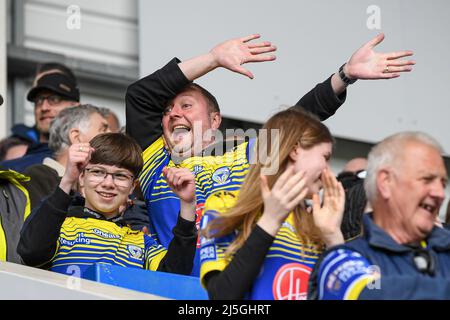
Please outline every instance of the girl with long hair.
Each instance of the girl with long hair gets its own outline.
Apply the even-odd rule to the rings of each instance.
[[[331,156],[333,139],[327,127],[310,114],[291,108],[273,115],[263,127],[269,134],[259,137],[255,150],[256,160],[252,165],[239,192],[219,191],[208,198],[205,204],[205,211],[201,224],[202,231],[201,242],[201,280],[211,299],[306,299],[309,275],[320,254],[324,249],[344,242],[340,227],[344,208],[345,194],[342,186],[328,169],[328,162]],[[275,163],[279,168],[275,173],[265,174]],[[320,201],[319,192],[323,187],[323,199]]]

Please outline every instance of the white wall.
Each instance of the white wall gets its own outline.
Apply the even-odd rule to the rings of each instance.
[[[186,1],[150,1],[140,0],[140,50],[142,75],[152,72],[174,56],[185,59],[207,51],[222,40],[254,33],[261,33],[264,39],[273,41],[279,48],[276,62],[249,66],[256,76],[253,81],[225,70],[219,70],[203,78],[198,82],[216,94],[225,116],[252,121],[264,121],[282,104],[294,104],[303,93],[338,69],[340,65],[348,59],[353,51],[381,31],[386,32],[386,39],[377,50],[388,51],[406,49],[414,50],[417,64],[413,73],[404,75],[399,79],[388,81],[361,81],[350,87],[348,101],[340,112],[327,123],[336,136],[373,143],[399,130],[421,130],[430,133],[444,145],[446,152],[450,155],[450,141],[447,127],[450,116],[450,102],[446,95],[450,87],[450,60],[445,57],[450,50],[449,36],[450,32],[450,2],[446,0],[379,0],[375,2],[368,0],[304,0],[290,1],[250,0],[244,1],[230,0],[225,3],[206,0]],[[381,9],[381,30],[369,30],[367,26],[368,15],[366,9],[374,3]]]
[[[405,49],[414,51],[417,64],[412,73],[403,75],[398,79],[387,81],[359,81],[349,88],[347,102],[334,117],[326,122],[335,136],[355,141],[374,143],[395,132],[405,130],[418,130],[425,131],[437,138],[444,146],[446,153],[450,155],[450,142],[448,130],[450,115],[450,102],[446,95],[450,88],[450,60],[445,57],[450,50],[449,36],[450,32],[450,0],[425,1],[421,0],[304,0],[291,1],[249,0],[245,1],[229,0],[225,3],[206,0],[186,1],[153,1],[139,0],[140,64],[141,76],[147,75],[162,66],[175,56],[183,60],[208,51],[216,44],[226,39],[258,33],[278,46],[277,59],[274,63],[247,65],[255,76],[254,80],[223,70],[217,70],[197,81],[215,94],[222,108],[222,113],[228,117],[258,122],[263,122],[282,105],[292,105],[318,82],[323,80],[337,70],[357,48],[380,32],[385,32],[386,38],[377,50],[386,52]],[[337,148],[344,151],[332,160],[331,167],[337,174],[352,156],[364,156],[352,153],[344,141]],[[367,8],[374,4],[380,8],[381,30],[369,30],[367,26]],[[446,202],[441,211],[441,217],[445,216]]]
[[[73,58],[82,60],[123,67],[138,67],[138,23],[137,0],[26,0],[24,10],[24,41],[23,45],[28,48],[36,49],[47,52],[62,54],[69,58]],[[118,98],[117,92],[109,92],[103,88],[99,90],[95,86],[87,85],[80,81],[81,92],[81,103],[90,103],[95,105],[109,108],[117,114],[122,125],[125,125],[125,114],[124,97]],[[26,125],[34,125],[34,106],[23,97],[24,111],[23,118]],[[76,28],[76,19],[72,19],[74,11],[68,12],[68,8],[73,5],[78,6],[80,10],[80,29]],[[23,83],[28,88],[32,83]],[[69,28],[67,24],[69,20]]]
[[[137,14],[137,0],[97,0],[93,1],[85,0],[26,0],[24,17],[25,21],[25,36],[24,43],[26,47],[63,54],[67,56],[88,60],[125,66],[138,66]],[[73,12],[67,13],[68,8],[73,5],[78,6],[81,14],[80,29],[75,28],[77,19],[71,19]],[[66,25],[69,20],[69,27]]]

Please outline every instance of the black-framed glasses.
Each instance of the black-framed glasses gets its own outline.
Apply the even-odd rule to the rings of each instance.
[[[116,172],[112,173],[107,171],[101,168],[97,168],[93,167],[95,168],[85,168],[84,170],[88,172],[88,180],[94,183],[100,183],[104,181],[108,175],[111,175],[113,179],[114,184],[119,187],[130,187],[132,183],[134,180],[134,176],[121,172]]]
[[[59,104],[60,103],[65,100],[64,98],[58,95],[51,95],[47,96],[37,96],[34,101],[35,107],[39,107],[43,105],[45,100],[47,100],[47,101],[50,106],[54,106]]]

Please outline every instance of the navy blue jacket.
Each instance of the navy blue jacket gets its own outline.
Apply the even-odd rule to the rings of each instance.
[[[374,223],[370,215],[366,214],[363,218],[364,232],[362,237],[331,249],[325,253],[315,267],[310,279],[308,298],[315,299],[450,299],[450,231],[443,228],[435,227],[425,241],[427,247],[421,249],[399,244],[395,241],[382,229]],[[425,262],[428,270],[434,269],[434,273],[430,274],[424,271],[419,271],[417,266]],[[418,251],[428,251],[429,259],[420,258],[417,263]],[[433,263],[435,268],[430,268]]]
[[[23,173],[26,168],[32,165],[41,164],[46,157],[53,157],[53,152],[49,148],[47,143],[41,143],[31,147],[27,150],[27,154],[21,158],[0,162],[1,166],[7,169],[11,169],[18,172]]]
[[[12,136],[18,137],[30,142],[33,146],[39,144],[39,133],[36,127],[37,126],[31,127],[29,127],[23,124],[16,124],[11,128]]]

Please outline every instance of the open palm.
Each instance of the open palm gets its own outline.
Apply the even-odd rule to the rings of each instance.
[[[340,228],[342,221],[345,203],[345,192],[341,183],[337,181],[333,174],[327,169],[322,173],[321,179],[323,183],[324,192],[323,203],[321,206],[319,197],[316,193],[313,197],[313,216],[314,222],[321,232],[323,239],[326,244],[330,242],[335,242],[337,238],[341,242],[342,235]]]
[[[399,77],[401,72],[408,72],[412,70],[412,66],[416,63],[411,60],[400,60],[405,57],[412,56],[413,52],[407,50],[387,53],[375,52],[374,48],[384,40],[384,34],[380,34],[365,44],[353,54],[346,66],[347,75],[353,79],[387,79]]]

